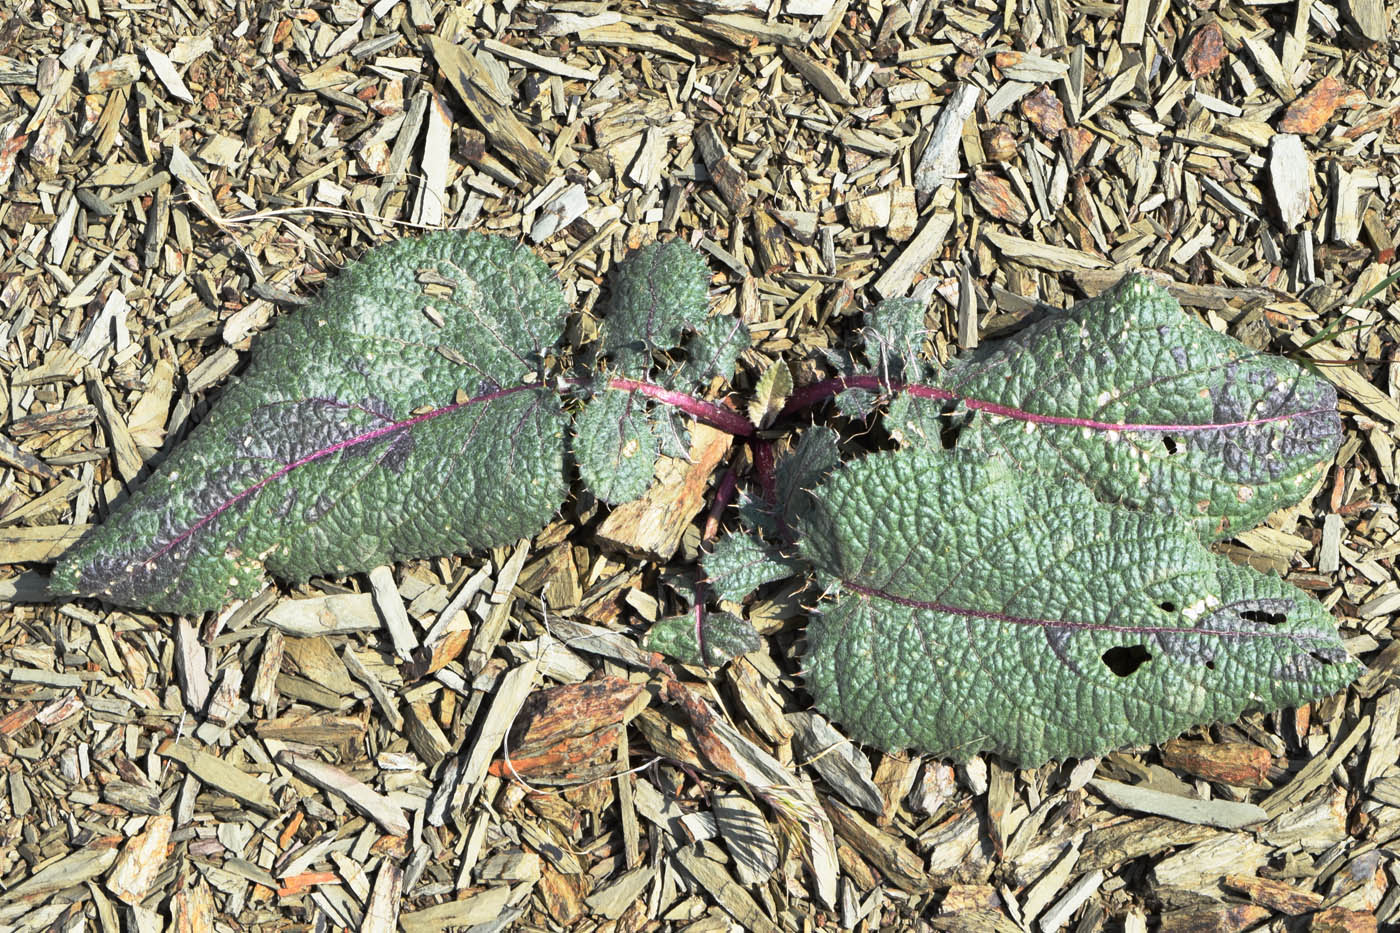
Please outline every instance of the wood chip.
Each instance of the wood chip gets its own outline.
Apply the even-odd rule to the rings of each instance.
[[[1089,780],[1089,786],[1117,805],[1129,809],[1166,816],[1184,822],[1208,825],[1231,829],[1240,828],[1263,822],[1269,815],[1256,805],[1225,800],[1199,800],[1102,779]]]
[[[390,835],[405,836],[410,828],[401,808],[338,767],[294,754],[284,750],[278,754],[276,760],[305,780],[343,799],[356,809],[376,822]]]
[[[160,755],[183,764],[201,782],[213,786],[266,815],[275,815],[281,811],[271,794],[268,785],[225,761],[209,753],[175,742],[165,742],[160,749]]]
[[[1292,231],[1305,221],[1310,211],[1312,168],[1300,136],[1282,133],[1273,136],[1270,142],[1270,156],[1269,169],[1277,210],[1287,230]]]
[[[1316,133],[1330,120],[1337,109],[1353,92],[1345,85],[1330,75],[1320,79],[1303,95],[1295,100],[1288,108],[1278,126],[1281,133],[1306,135]]]
[[[955,89],[940,112],[929,140],[914,171],[914,184],[920,194],[930,194],[945,183],[958,169],[960,164],[958,149],[965,123],[976,107],[981,92],[974,85],[962,84]]]
[[[105,881],[107,889],[120,900],[128,904],[138,904],[144,900],[159,872],[166,862],[167,850],[173,825],[173,818],[165,813],[151,818],[143,831],[129,840],[119,853]]]
[[[471,51],[434,36],[429,36],[427,41],[435,59],[460,99],[478,123],[493,146],[500,150],[527,176],[537,182],[545,182],[553,170],[553,164],[549,154],[513,114],[510,109],[497,102],[489,91],[492,81]]]
[[[1221,66],[1227,55],[1222,29],[1217,22],[1209,22],[1197,30],[1193,35],[1183,63],[1188,74],[1195,79],[1214,73]]]

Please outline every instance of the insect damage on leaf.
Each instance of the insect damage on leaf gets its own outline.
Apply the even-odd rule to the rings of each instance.
[[[805,667],[819,709],[845,725],[855,737],[886,749],[908,747],[959,758],[990,750],[1026,767],[1059,757],[1093,755],[1121,745],[1165,740],[1198,723],[1237,718],[1243,711],[1293,705],[1334,692],[1353,680],[1360,668],[1348,658],[1327,611],[1287,584],[1211,553],[1176,519],[1106,506],[1078,483],[1046,483],[979,454],[922,448],[874,454],[837,472],[815,492],[813,506],[801,523],[800,548],[832,595],[810,624]]]
[[[551,517],[565,496],[563,414],[557,396],[536,378],[546,352],[560,337],[567,308],[553,276],[534,255],[502,238],[448,233],[390,243],[345,269],[315,302],[287,316],[257,342],[249,369],[226,389],[209,415],[142,488],[62,558],[50,589],[160,610],[190,612],[212,609],[256,591],[266,570],[288,580],[504,543],[534,532]]]
[[[809,627],[804,663],[818,708],[870,744],[962,757],[990,750],[1022,765],[1168,738],[1193,725],[1306,701],[1339,689],[1357,674],[1325,609],[1278,579],[1232,564],[1203,545],[1302,497],[1336,452],[1341,427],[1331,386],[1286,360],[1254,352],[1186,315],[1169,295],[1140,276],[936,371],[928,361],[923,307],[908,301],[882,303],[863,332],[864,354],[835,353],[836,378],[794,389],[786,362],[774,362],[759,381],[749,415],[696,395],[730,379],[750,336],[732,315],[707,316],[708,271],[699,255],[679,241],[647,247],[620,266],[594,369],[570,378],[548,374],[567,311],[558,285],[536,256],[501,238],[447,232],[385,246],[345,269],[316,301],[282,319],[256,344],[250,366],[147,483],[62,558],[50,589],[165,611],[201,612],[255,592],[268,572],[289,580],[505,543],[540,530],[568,495],[566,459],[571,452],[584,484],[609,504],[641,496],[663,451],[685,456],[684,416],[701,417],[746,441],[754,478],[741,489],[732,468],[716,488],[717,504],[737,496],[742,528],[706,546],[704,585],[729,602],[788,575],[814,575],[825,590]],[[717,664],[761,645],[749,621],[699,607],[658,624],[648,644],[690,660]],[[832,397],[846,415],[863,418],[879,407],[900,448],[841,463],[857,440],[812,423],[786,455],[775,458],[774,433],[819,402]]]
[[[1325,380],[1285,359],[1255,351],[1187,316],[1170,294],[1141,275],[1130,275],[1098,297],[1042,319],[1006,341],[953,362],[927,386],[911,385],[890,410],[891,428],[909,443],[939,443],[940,414],[951,400],[968,412],[957,446],[1007,458],[1046,477],[1086,484],[1103,501],[1154,512],[1183,516],[1206,538],[1225,538],[1251,527],[1277,508],[1299,500],[1320,477],[1341,442],[1335,390]]]

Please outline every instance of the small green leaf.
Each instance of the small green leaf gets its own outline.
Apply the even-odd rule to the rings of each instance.
[[[866,359],[883,381],[918,380],[923,374],[923,348],[929,334],[925,324],[926,308],[924,302],[911,298],[895,298],[882,301],[870,314],[864,333],[864,346]]]
[[[736,657],[762,647],[759,634],[748,621],[732,613],[706,613],[703,620],[706,657],[703,663],[713,666],[721,666]],[[695,620],[692,612],[661,619],[649,629],[644,639],[645,647],[674,658],[686,664],[698,665],[702,663],[695,631]]]
[[[748,406],[748,413],[750,420],[757,428],[767,428],[782,409],[793,388],[791,373],[785,363],[779,359],[770,364],[753,390],[753,399]]]
[[[653,353],[680,345],[684,331],[698,328],[706,319],[710,273],[704,258],[680,239],[651,244],[633,253],[622,262],[614,282],[611,309],[604,325],[603,350],[614,357],[619,371],[629,376],[642,377],[649,370]]]
[[[587,403],[575,422],[574,451],[582,479],[601,500],[613,505],[639,498],[645,493],[651,481],[659,453],[659,444],[641,396],[624,391],[605,389]]]
[[[773,511],[790,527],[795,526],[800,517],[810,509],[812,493],[837,465],[840,458],[835,430],[822,426],[812,426],[806,430],[792,450],[778,461],[775,471],[776,500]]]
[[[651,409],[649,416],[653,432],[659,443],[659,451],[661,455],[684,460],[688,458],[691,438],[685,414],[673,408],[657,406]]]
[[[730,316],[717,316],[706,319],[685,344],[686,360],[675,372],[670,384],[702,389],[707,388],[715,376],[728,381],[735,372],[739,355],[750,346],[751,340],[747,326],[738,318]]]
[[[845,416],[855,419],[863,419],[869,416],[875,409],[878,398],[874,392],[860,388],[850,388],[841,392],[836,396],[835,403],[838,410]]]
[[[1237,718],[1244,710],[1288,707],[1331,694],[1353,680],[1361,668],[1347,656],[1328,611],[1302,591],[1212,553],[1175,518],[1106,506],[1077,483],[1050,483],[980,453],[923,448],[875,454],[834,473],[815,493],[812,509],[800,524],[800,547],[832,594],[809,626],[805,664],[816,705],[859,739],[886,749],[909,747],[961,759],[989,750],[1025,767],[1053,758],[1093,755],[1128,744],[1164,741],[1195,725]]]
[[[738,603],[759,587],[767,583],[786,578],[802,571],[802,564],[788,557],[749,534],[733,533],[719,539],[710,553],[703,556],[701,562],[707,576],[707,581],[721,599]]]
[[[892,436],[904,446],[920,446],[938,444],[943,430],[947,425],[946,413],[947,402],[939,400],[918,397],[908,392],[897,393],[885,409],[884,424]]]

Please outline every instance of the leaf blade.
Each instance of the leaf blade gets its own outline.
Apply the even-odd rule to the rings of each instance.
[[[1129,275],[1101,296],[1044,319],[988,351],[955,362],[938,378],[938,387],[906,386],[912,398],[894,408],[893,428],[910,443],[934,443],[938,437],[936,413],[954,401],[970,413],[957,445],[1090,485],[1101,500],[1135,509],[1181,515],[1208,538],[1222,538],[1253,526],[1272,510],[1297,500],[1319,478],[1341,442],[1334,388],[1283,357],[1259,353],[1187,316],[1172,296],[1141,275]]]
[[[765,544],[752,535],[741,533],[730,533],[719,539],[708,554],[702,556],[701,563],[706,573],[706,581],[720,598],[733,602],[739,602],[764,584],[787,578],[801,571],[797,562]]]
[[[563,414],[553,392],[525,379],[560,332],[566,307],[549,271],[532,254],[498,238],[439,234],[385,246],[349,267],[316,301],[280,321],[257,345],[246,375],[231,384],[207,417],[135,495],[64,557],[53,574],[51,588],[162,611],[202,612],[257,590],[266,569],[291,580],[515,540],[545,524],[565,495]],[[502,465],[513,469],[520,483],[513,491],[498,481]],[[452,399],[463,385],[479,390],[459,402]],[[422,312],[430,303],[446,309],[435,317]],[[450,347],[459,363],[438,351]]]
[[[680,239],[651,244],[629,255],[622,263],[615,281],[610,313],[604,327],[603,351],[614,357],[620,371],[629,376],[643,376],[650,367],[652,353],[680,345],[684,331],[699,327],[707,316],[707,295],[710,272],[702,256]]]
[[[660,452],[660,443],[642,397],[634,393],[605,388],[587,403],[575,422],[574,452],[583,481],[601,500],[613,505],[641,498],[650,484]]]
[[[1025,482],[1020,473],[975,454],[924,449],[877,454],[839,472],[816,491],[814,508],[802,524],[801,551],[841,594],[809,626],[808,679],[819,706],[858,737],[884,748],[910,747],[963,758],[987,749],[1026,766],[1052,758],[1096,754],[1121,745],[1164,740],[1199,722],[1236,719],[1244,709],[1285,707],[1340,689],[1356,674],[1324,609],[1281,581],[1234,565],[1209,551],[1171,519],[1104,506],[1082,487]],[[992,559],[1016,572],[988,572]]]

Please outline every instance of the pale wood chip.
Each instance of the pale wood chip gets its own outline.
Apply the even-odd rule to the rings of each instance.
[[[980,90],[975,85],[961,84],[954,91],[940,111],[931,136],[914,170],[914,183],[918,193],[927,195],[943,185],[959,168],[960,163],[958,151],[964,124],[973,113],[980,95]]]
[[[147,61],[158,78],[172,96],[187,103],[193,103],[194,99],[173,61],[162,52],[147,44],[143,50]]]
[[[266,784],[220,758],[182,743],[168,741],[161,746],[159,754],[163,757],[179,762],[203,783],[219,789],[264,814],[273,815],[279,813],[280,809]]]
[[[349,593],[280,601],[263,616],[262,620],[288,635],[304,637],[359,631],[375,631],[383,626],[372,595],[367,593]]]
[[[450,928],[463,928],[490,922],[498,918],[506,907],[512,893],[511,888],[503,885],[485,889],[457,900],[450,900],[438,905],[421,909],[401,912],[398,917],[398,924],[403,933],[439,933]]]
[[[340,768],[284,750],[275,757],[278,762],[312,784],[343,799],[353,807],[376,822],[390,835],[405,836],[411,827],[401,808]]]
[[[1200,800],[1104,779],[1093,779],[1087,785],[1118,806],[1136,811],[1165,816],[1184,822],[1214,826],[1227,829],[1238,829],[1265,821],[1269,815],[1257,805],[1226,800]]]
[[[173,826],[173,818],[165,813],[152,817],[141,832],[125,844],[107,876],[105,883],[114,896],[128,904],[139,904],[146,896],[158,873],[166,861],[168,844]]]

